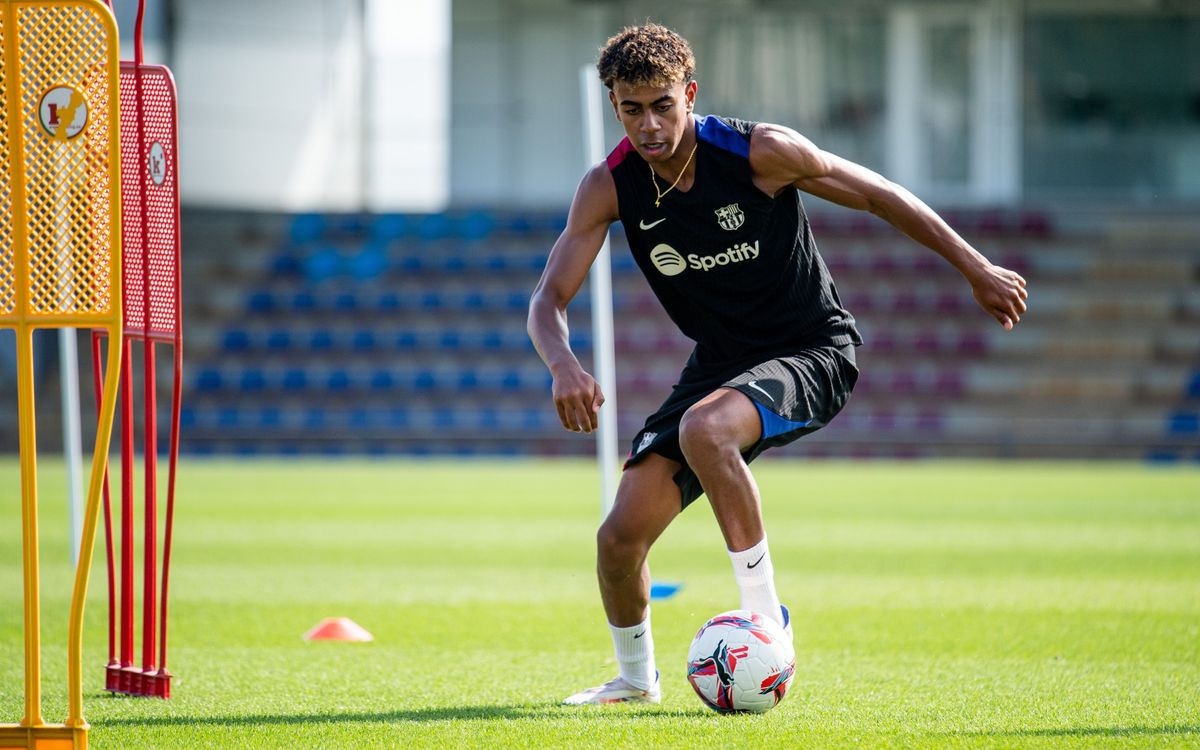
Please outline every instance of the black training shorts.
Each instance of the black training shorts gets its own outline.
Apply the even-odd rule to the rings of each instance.
[[[758,409],[763,427],[760,439],[742,455],[748,463],[768,448],[787,444],[828,424],[844,406],[857,380],[854,347],[820,346],[756,363],[741,364],[719,370],[705,370],[689,361],[672,393],[635,436],[626,467],[636,464],[648,453],[656,453],[682,464],[682,469],[673,477],[681,492],[683,508],[704,493],[699,480],[688,465],[679,445],[679,424],[687,409],[720,387],[734,388],[749,397]]]

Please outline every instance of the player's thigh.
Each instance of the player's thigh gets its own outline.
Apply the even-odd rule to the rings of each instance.
[[[629,545],[648,548],[661,534],[682,509],[680,489],[673,478],[682,466],[677,462],[657,454],[648,454],[636,463],[627,467],[623,472],[613,507],[600,529],[601,544]]]

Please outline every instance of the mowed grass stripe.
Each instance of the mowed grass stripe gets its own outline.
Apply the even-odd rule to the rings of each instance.
[[[869,464],[766,461],[758,465],[780,589],[795,616],[799,670],[793,693],[779,709],[761,717],[720,717],[700,707],[683,677],[687,643],[703,619],[737,603],[719,532],[704,501],[684,513],[651,554],[655,578],[685,584],[680,596],[654,605],[655,639],[666,692],[663,707],[572,710],[556,705],[563,695],[612,675],[615,668],[594,581],[594,531],[599,514],[594,466],[586,462],[190,461],[182,466],[172,589],[171,658],[176,697],[168,703],[108,697],[101,688],[106,622],[102,558],[96,558],[87,625],[85,688],[92,747],[863,747],[1200,747],[1200,471],[1081,463],[989,463]],[[47,461],[41,469],[46,717],[57,722],[65,711],[63,644],[70,582],[61,466]],[[15,721],[22,713],[18,464],[0,461],[0,654],[0,721]],[[304,644],[299,635],[323,616],[349,615],[377,636],[371,644]]]

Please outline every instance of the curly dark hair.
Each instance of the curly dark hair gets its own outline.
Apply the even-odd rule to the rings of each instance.
[[[695,67],[694,54],[687,40],[674,31],[658,24],[649,22],[644,25],[627,27],[609,39],[601,50],[597,63],[597,70],[602,81],[610,90],[616,81],[637,85],[663,86],[692,80]]]

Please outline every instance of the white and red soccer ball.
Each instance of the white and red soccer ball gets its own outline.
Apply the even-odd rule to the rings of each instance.
[[[762,614],[743,610],[733,610],[716,615],[703,625],[694,638],[689,649],[687,676],[696,693],[707,706],[721,713],[744,712],[760,713],[770,710],[782,700],[791,684],[795,670],[795,654],[792,641],[778,623]]]

